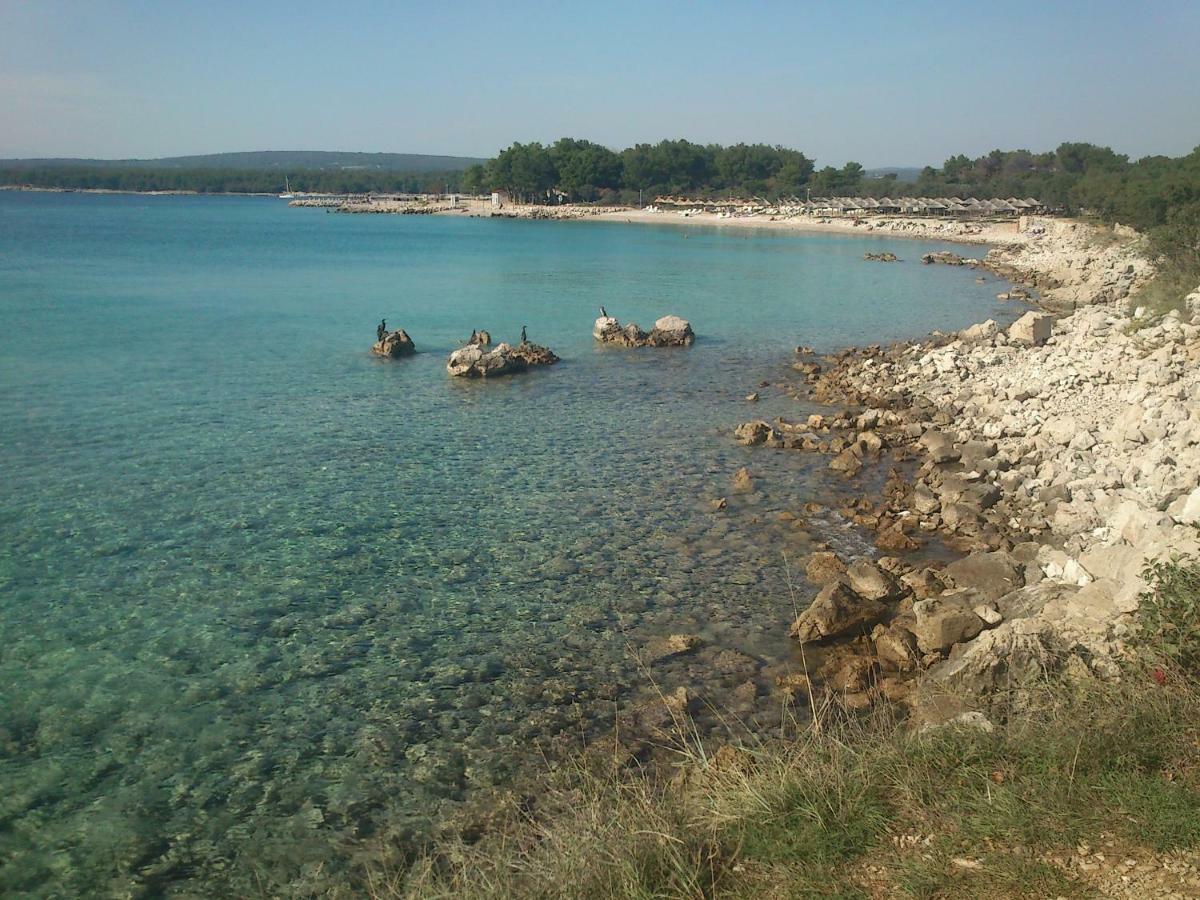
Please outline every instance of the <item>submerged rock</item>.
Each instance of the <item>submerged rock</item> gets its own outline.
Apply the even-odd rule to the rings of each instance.
[[[846,566],[835,553],[828,551],[819,551],[811,554],[807,563],[805,573],[809,582],[818,585],[825,585],[840,580],[847,570]]]
[[[383,338],[375,343],[372,348],[372,352],[377,355],[389,358],[397,358],[414,354],[416,350],[412,340],[402,328],[386,333]]]
[[[1020,566],[1011,555],[1003,551],[975,553],[951,563],[941,573],[941,579],[954,588],[976,591],[983,601],[994,601],[1024,585],[1025,580]]]
[[[492,377],[526,371],[528,365],[524,359],[514,353],[512,348],[506,343],[502,343],[490,351],[483,349],[479,344],[472,344],[455,351],[450,355],[447,365],[447,370],[452,376],[473,378],[480,377]]]
[[[666,637],[651,641],[644,650],[644,658],[646,662],[652,663],[689,653],[700,647],[703,642],[698,636],[687,634],[673,634]]]
[[[739,444],[748,445],[756,445],[764,443],[776,434],[776,430],[770,423],[763,420],[758,420],[740,424],[734,431],[735,437]]]
[[[850,586],[854,592],[871,600],[889,600],[897,598],[901,592],[900,587],[892,576],[867,559],[857,559],[847,569],[846,576]]]
[[[921,663],[916,638],[910,631],[893,623],[891,626],[878,625],[872,633],[872,639],[877,657],[882,667],[888,670],[902,672],[916,671]]]

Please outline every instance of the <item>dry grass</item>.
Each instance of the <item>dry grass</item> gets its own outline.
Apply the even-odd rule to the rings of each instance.
[[[1050,682],[1031,690],[1021,711],[990,733],[956,727],[916,735],[883,711],[857,718],[827,704],[793,740],[705,757],[682,733],[677,751],[686,765],[675,778],[604,774],[583,765],[549,786],[533,811],[516,813],[501,827],[474,844],[441,844],[408,868],[373,871],[368,883],[371,897],[396,898],[1034,897],[1091,895],[1090,889],[1047,858],[1103,834],[1127,846],[1159,852],[1200,847],[1200,697],[1191,672],[1162,657],[1151,665],[1130,666],[1121,682]],[[1195,590],[1195,568],[1190,577],[1169,579],[1167,584]]]

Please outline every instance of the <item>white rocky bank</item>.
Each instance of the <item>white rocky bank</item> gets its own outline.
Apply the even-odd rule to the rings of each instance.
[[[980,474],[981,481],[992,483],[1012,508],[1037,507],[1045,516],[1036,562],[1045,577],[1025,614],[984,633],[946,664],[948,676],[991,665],[1019,648],[1051,643],[1078,651],[1100,672],[1113,652],[1120,649],[1145,586],[1140,574],[1146,561],[1200,551],[1200,335],[1200,290],[1189,297],[1190,311],[1153,321],[1135,317],[1128,309],[1130,295],[1151,270],[1129,239],[1098,248],[1084,225],[1049,223],[1024,243],[993,250],[987,260],[1039,284],[1049,307],[1076,311],[1054,321],[1033,313],[1004,333],[991,321],[966,330],[944,347],[911,346],[894,362],[863,361],[862,381],[922,396],[950,416],[940,431],[958,444],[993,442],[1002,465]]]

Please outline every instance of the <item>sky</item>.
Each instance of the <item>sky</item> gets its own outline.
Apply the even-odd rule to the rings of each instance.
[[[614,148],[679,136],[703,143],[761,142],[795,147],[824,165],[856,160],[869,167],[938,164],[956,152],[976,156],[995,148],[1046,150],[1068,140],[1104,144],[1131,156],[1187,154],[1200,143],[1200,0],[944,2],[703,2],[527,2],[406,2],[229,0],[0,0],[0,157],[153,157],[247,150],[330,150],[490,156],[514,141],[552,141],[562,136],[590,139]]]

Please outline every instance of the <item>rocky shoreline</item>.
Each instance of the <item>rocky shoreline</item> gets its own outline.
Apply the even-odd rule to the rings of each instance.
[[[799,425],[748,421],[734,432],[740,442],[827,453],[831,470],[853,479],[862,471],[892,466],[883,495],[866,496],[846,513],[875,533],[882,558],[845,561],[826,551],[813,554],[806,574],[821,591],[791,627],[798,641],[834,643],[822,675],[850,707],[862,707],[885,697],[908,705],[918,726],[1004,710],[1013,689],[1049,670],[1063,669],[1080,678],[1112,676],[1132,628],[1147,562],[1200,550],[1200,371],[1200,308],[1153,321],[1130,309],[1130,298],[1152,273],[1131,232],[1102,236],[1083,224],[1048,220],[1027,231],[1022,242],[997,246],[975,265],[1038,290],[1042,306],[1061,318],[1030,312],[1005,332],[990,321],[921,342],[847,350],[824,359],[804,358],[794,366],[805,375],[812,399],[838,408]],[[949,564],[916,553],[930,541],[967,555]]]

